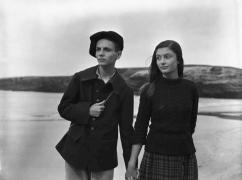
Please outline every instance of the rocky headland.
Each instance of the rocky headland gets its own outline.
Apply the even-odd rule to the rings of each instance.
[[[189,79],[195,82],[198,88],[201,97],[226,98],[236,98],[242,99],[242,69],[235,68],[231,67],[213,66],[201,65],[188,65],[184,67],[184,78]],[[32,76],[34,77],[29,76],[27,77],[1,78],[0,81],[0,90],[25,91],[51,92],[63,92],[67,86],[72,76],[46,76],[40,77]],[[135,94],[138,94],[140,88],[144,83],[148,82],[148,68],[119,68],[118,70],[127,82],[130,87],[134,90]]]

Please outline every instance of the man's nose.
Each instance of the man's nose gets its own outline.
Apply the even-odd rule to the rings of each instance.
[[[98,55],[101,56],[105,55],[104,54],[104,51],[102,49],[98,51]]]

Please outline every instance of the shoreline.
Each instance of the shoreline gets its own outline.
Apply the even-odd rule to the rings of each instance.
[[[214,116],[222,119],[229,120],[237,120],[242,121],[242,111],[238,111],[236,112],[232,111],[228,111],[214,112],[207,112],[203,111],[205,112],[198,112],[198,115],[207,116]]]
[[[205,112],[198,112],[198,116],[209,116],[216,117],[227,120],[237,120],[242,121],[242,111],[238,111],[236,112],[232,111],[228,111],[214,112],[209,112],[203,111]],[[134,117],[134,119],[138,116],[136,115],[132,116]]]
[[[238,111],[240,112],[200,112],[198,113],[198,117],[201,116],[215,117],[220,118],[224,120],[233,121],[242,121],[242,111]],[[44,116],[40,117],[25,118],[17,119],[12,119],[7,122],[20,122],[18,121],[27,122],[38,122],[36,121],[43,122],[52,122],[59,121],[61,122],[66,121],[66,120],[58,116],[59,117],[45,117]],[[138,115],[133,115],[134,123],[137,116]],[[3,120],[4,122],[4,119]]]

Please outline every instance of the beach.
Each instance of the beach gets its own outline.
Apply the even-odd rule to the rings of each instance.
[[[58,93],[13,92],[11,91],[0,91],[0,118],[1,122],[0,127],[0,180],[65,180],[64,165],[64,161],[54,148],[56,144],[68,129],[70,123],[60,118],[57,111],[57,106],[62,94]],[[199,175],[199,180],[238,180],[242,179],[242,145],[241,141],[242,133],[242,127],[241,114],[242,100],[201,98],[199,104],[199,112],[196,129],[194,136],[194,142],[197,150],[196,154],[198,159]],[[122,155],[122,149],[119,140],[118,145],[118,158],[119,164],[115,171],[114,180],[124,180],[125,168]],[[135,97],[135,115],[137,112],[139,98]],[[140,155],[139,162],[141,161],[143,150]]]

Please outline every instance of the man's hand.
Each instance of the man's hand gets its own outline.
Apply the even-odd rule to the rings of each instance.
[[[96,103],[91,106],[90,107],[89,111],[89,115],[93,117],[99,117],[105,108],[105,104],[104,106],[105,102],[105,100],[102,101],[98,103]]]

